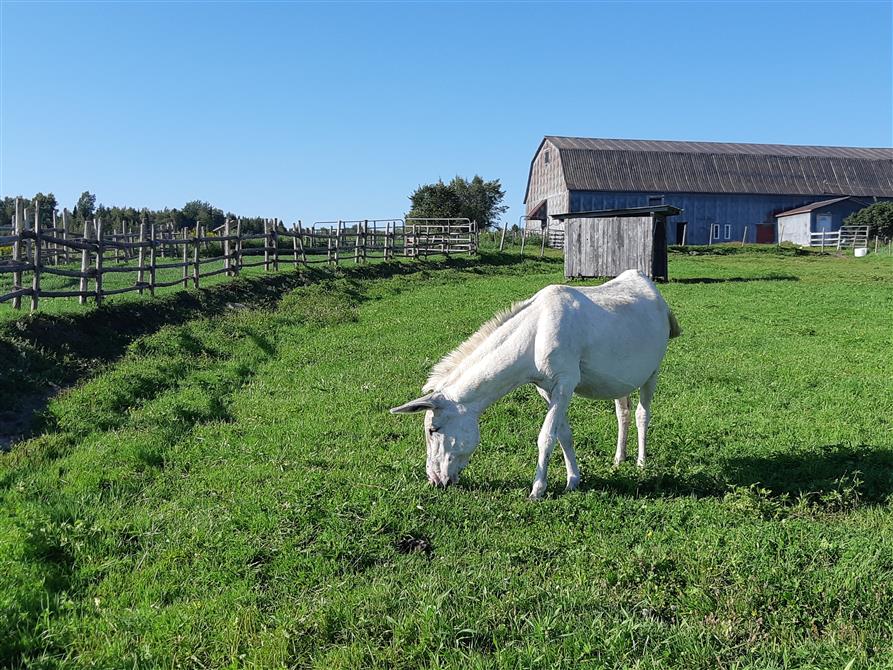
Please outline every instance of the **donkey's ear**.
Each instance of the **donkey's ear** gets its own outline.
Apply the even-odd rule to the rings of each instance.
[[[430,409],[435,409],[438,405],[432,393],[413,400],[400,406],[389,409],[392,414],[409,413],[413,413]]]

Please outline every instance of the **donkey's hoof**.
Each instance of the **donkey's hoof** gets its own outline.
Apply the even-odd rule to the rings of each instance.
[[[643,460],[637,460],[636,462],[636,466],[641,470],[645,468],[645,460],[641,459]]]
[[[580,477],[572,477],[567,480],[566,488],[565,486],[565,492],[570,492],[575,490],[578,488],[580,481]]]
[[[530,494],[529,493],[528,499],[533,501],[542,499],[545,493],[546,489],[545,485],[534,484]]]

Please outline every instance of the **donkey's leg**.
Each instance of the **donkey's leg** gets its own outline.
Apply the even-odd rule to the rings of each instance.
[[[574,490],[579,486],[580,476],[573,444],[573,438],[571,429],[565,413],[557,432],[557,438],[562,449],[567,475],[566,491],[570,491]],[[540,387],[536,387],[538,392],[548,405],[551,405],[549,393]]]
[[[626,459],[626,446],[630,419],[629,402],[629,397],[627,396],[621,398],[615,399],[615,411],[618,423],[618,433],[616,450],[614,460],[614,465],[617,466]]]
[[[530,495],[531,500],[541,498],[546,489],[546,483],[548,464],[556,440],[562,432],[567,439],[570,435],[570,430],[567,424],[566,412],[571,400],[576,383],[566,385],[559,382],[549,395],[549,409],[538,437],[538,460],[535,479]],[[561,430],[563,424],[568,427],[566,433]],[[576,469],[575,459],[573,465]]]
[[[658,375],[658,371],[655,371],[652,375],[643,385],[640,389],[638,406],[636,410],[636,421],[637,427],[638,449],[637,466],[641,468],[645,466],[647,429],[650,418],[650,409],[651,403],[656,387]]]

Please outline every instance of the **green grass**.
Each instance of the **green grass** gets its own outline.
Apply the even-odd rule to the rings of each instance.
[[[101,373],[53,399],[40,434],[0,458],[0,631],[0,660],[12,667],[578,668],[893,668],[893,263],[890,259],[738,253],[670,256],[672,282],[660,286],[685,330],[669,349],[653,410],[650,461],[643,473],[632,465],[610,468],[616,426],[611,403],[575,399],[570,412],[584,481],[580,491],[563,495],[563,468],[555,455],[546,500],[528,502],[543,402],[531,388],[522,388],[495,405],[482,418],[482,445],[457,487],[437,491],[425,483],[421,418],[388,415],[387,409],[417,395],[430,366],[500,308],[563,278],[556,260],[509,263],[490,255],[479,268],[457,262],[415,272],[322,275],[255,310],[224,310],[140,335]]]

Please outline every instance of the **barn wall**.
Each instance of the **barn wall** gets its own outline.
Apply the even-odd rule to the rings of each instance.
[[[663,196],[663,204],[673,205],[683,210],[682,214],[667,218],[667,238],[669,244],[681,243],[681,239],[677,239],[677,222],[687,222],[687,244],[707,244],[710,236],[710,225],[720,224],[720,236],[717,242],[740,242],[744,233],[744,227],[748,226],[747,241],[754,242],[756,233],[755,224],[775,222],[775,214],[814,202],[817,197],[805,195],[763,195],[668,193],[571,191],[569,211],[587,211],[644,206],[650,205],[649,196]],[[726,223],[730,226],[727,238]]]
[[[808,246],[810,242],[811,225],[812,217],[810,212],[802,213],[778,218],[778,233],[780,242],[791,242],[795,244]]]

